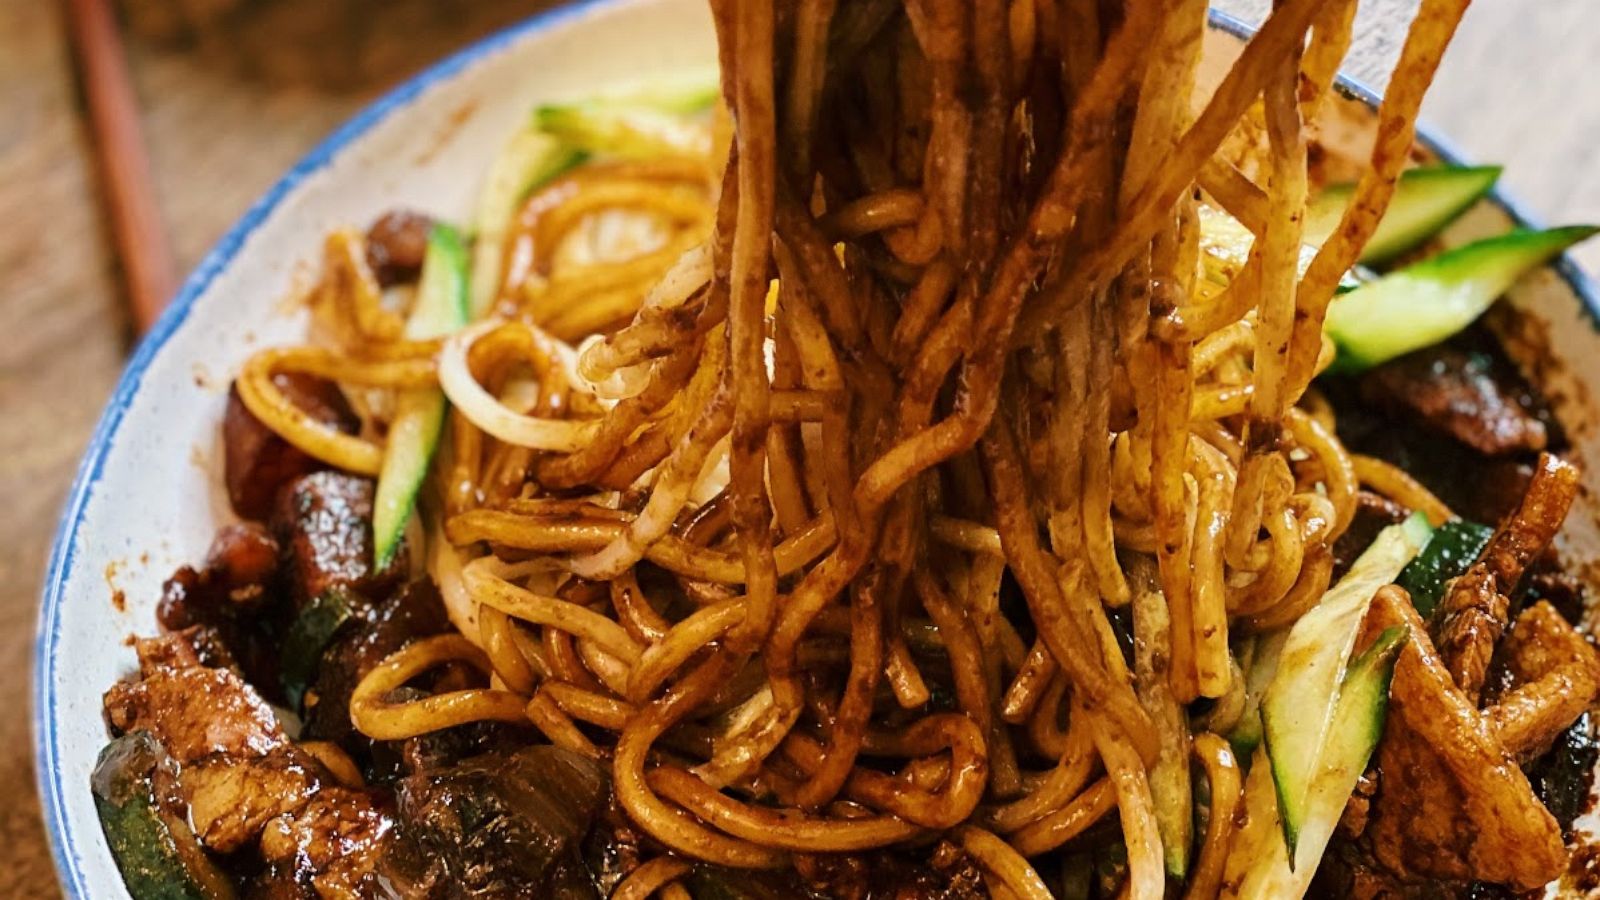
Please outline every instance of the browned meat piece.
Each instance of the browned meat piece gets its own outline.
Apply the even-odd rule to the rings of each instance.
[[[401,742],[397,764],[399,773],[416,774],[453,765],[469,757],[489,752],[510,752],[528,742],[528,730],[509,723],[484,721],[420,735]]]
[[[203,626],[211,640],[208,655],[216,659],[219,650],[226,660],[211,663],[237,669],[257,689],[265,690],[268,700],[278,700],[280,636],[288,625],[289,612],[281,572],[279,543],[264,527],[254,522],[224,526],[215,535],[204,568],[180,567],[164,584],[157,615],[162,626],[173,633]]]
[[[188,667],[235,668],[234,660],[216,630],[205,626],[193,626],[174,632],[169,632],[155,637],[135,640],[135,651],[138,657],[141,677],[148,677],[162,670]]]
[[[1414,353],[1373,369],[1361,381],[1361,395],[1366,401],[1401,416],[1405,416],[1452,437],[1486,455],[1495,456],[1521,451],[1541,451],[1549,441],[1544,423],[1530,412],[1511,386],[1501,380],[1490,357],[1442,345]]]
[[[264,527],[255,522],[224,525],[215,533],[204,568],[182,566],[164,583],[161,615],[164,626],[175,629],[189,624],[258,608],[271,594],[278,580],[279,543]]]
[[[1524,572],[1549,546],[1560,528],[1578,492],[1580,471],[1576,465],[1546,452],[1540,455],[1532,478],[1522,500],[1510,516],[1504,520],[1484,551],[1482,558],[1496,578],[1499,590],[1505,594],[1512,594]]]
[[[366,742],[354,731],[348,707],[350,697],[359,681],[385,658],[417,638],[443,633],[450,627],[439,593],[430,579],[423,578],[411,583],[388,599],[375,604],[364,621],[348,625],[325,651],[318,665],[316,678],[304,698],[307,735],[340,743],[353,752],[361,750]]]
[[[385,570],[374,574],[371,520],[374,488],[373,480],[336,471],[323,471],[304,476],[288,484],[280,495],[272,527],[285,548],[286,573],[292,602],[298,610],[331,586],[345,585],[369,597],[382,597],[397,584],[409,567],[404,546]]]
[[[276,496],[283,485],[300,476],[326,467],[323,463],[298,450],[263,424],[247,409],[234,386],[230,391],[223,424],[225,482],[234,511],[244,519],[264,520],[271,514]],[[335,382],[307,375],[285,374],[274,376],[274,383],[286,397],[315,420],[353,435],[361,423]]]
[[[1537,798],[1516,761],[1501,746],[1489,722],[1458,689],[1427,637],[1424,625],[1401,589],[1387,588],[1378,593],[1364,627],[1363,641],[1370,641],[1385,628],[1405,623],[1413,635],[1396,663],[1384,738],[1373,756],[1379,784],[1371,799],[1362,844],[1377,866],[1403,884],[1431,879],[1459,883],[1480,880],[1506,884],[1521,890],[1535,890],[1562,872],[1567,856],[1558,824]]]
[[[393,820],[389,812],[368,793],[330,786],[317,792],[302,808],[269,821],[261,837],[261,853],[278,877],[288,876],[294,883],[311,889],[311,895],[328,900],[376,896],[376,869],[392,832]]]
[[[1564,520],[1577,491],[1579,473],[1577,467],[1549,453],[1541,455],[1528,489],[1518,507],[1503,521],[1477,561],[1465,574],[1453,581],[1441,601],[1433,635],[1439,654],[1464,694],[1475,701],[1482,690],[1495,647],[1507,623],[1509,601],[1528,566],[1547,549]]]
[[[397,818],[409,840],[414,841],[427,870],[410,876],[425,884],[441,877],[458,888],[455,895],[480,898],[559,897],[594,897],[592,877],[582,858],[582,844],[604,808],[608,791],[608,768],[597,761],[550,745],[531,745],[509,753],[488,753],[443,769],[406,777],[396,785]]]
[[[1339,834],[1346,838],[1357,838],[1365,831],[1371,809],[1371,801],[1378,788],[1376,770],[1369,770],[1360,776],[1338,824]]]
[[[427,215],[404,209],[387,212],[371,225],[366,235],[366,254],[368,263],[380,284],[385,286],[414,280],[419,274],[425,255],[428,236],[433,223]]]
[[[321,765],[293,746],[286,744],[263,756],[239,757],[218,754],[201,759],[183,768],[179,776],[179,783],[189,810],[189,819],[196,833],[207,847],[218,852],[228,853],[246,846],[256,838],[269,820],[299,809],[322,784]]]
[[[1523,612],[1501,650],[1512,686],[1487,713],[1505,750],[1525,762],[1543,754],[1561,733],[1586,711],[1600,692],[1600,655],[1550,604],[1541,601]]]
[[[1496,580],[1483,563],[1477,563],[1451,583],[1441,603],[1434,641],[1440,657],[1458,688],[1476,705],[1485,682],[1497,643],[1506,626],[1509,609],[1509,600],[1496,589]]]
[[[1512,689],[1537,680],[1554,669],[1574,661],[1588,662],[1595,655],[1594,647],[1549,603],[1537,602],[1530,605],[1518,618],[1514,627],[1502,643],[1497,659],[1506,671],[1508,687]]]
[[[190,667],[157,671],[136,682],[122,682],[112,686],[103,699],[110,726],[119,734],[138,729],[150,731],[178,763],[186,764],[217,753],[245,756],[260,756],[288,742],[270,707],[234,673],[225,669]]]
[[[200,623],[209,623],[213,613],[220,605],[219,594],[204,573],[189,566],[181,566],[163,584],[161,601],[158,606],[157,617],[162,627],[172,630],[184,629]]]
[[[267,591],[277,572],[279,553],[278,543],[263,525],[252,522],[227,525],[218,530],[208,551],[207,570],[233,602],[248,604],[260,601]]]

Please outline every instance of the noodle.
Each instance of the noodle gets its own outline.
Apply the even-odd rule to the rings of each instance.
[[[403,300],[381,289],[356,231],[329,235],[314,311],[340,346],[261,350],[239,373],[239,399],[270,430],[318,461],[365,476],[384,470],[387,395],[434,389],[449,405],[447,437],[423,499],[427,562],[455,630],[406,645],[359,680],[349,707],[358,730],[392,741],[482,720],[530,725],[549,742],[608,765],[616,803],[645,848],[612,897],[685,897],[696,865],[784,869],[804,855],[919,849],[943,836],[973,863],[994,896],[1043,900],[1052,888],[1031,861],[1093,831],[1127,850],[1126,897],[1163,897],[1170,872],[1196,900],[1216,897],[1242,799],[1239,766],[1218,730],[1248,715],[1235,636],[1291,626],[1323,597],[1364,487],[1443,523],[1452,511],[1402,470],[1342,447],[1329,403],[1308,384],[1333,358],[1321,326],[1336,286],[1378,224],[1409,149],[1418,102],[1466,0],[1425,0],[1406,42],[1370,162],[1337,229],[1315,253],[1301,246],[1315,159],[1309,137],[1350,41],[1355,0],[1282,0],[1209,98],[1195,96],[1208,5],[1080,0],[792,0],[776,4],[713,0],[724,106],[680,141],[608,151],[547,180],[509,206],[479,320],[428,342],[406,339]],[[361,434],[346,434],[295,405],[282,377],[327,377],[376,398]],[[422,676],[448,665],[488,685],[428,693]],[[1242,239],[1226,254],[1210,243],[1216,228]],[[1210,800],[1196,801],[1192,778],[1203,770]]]

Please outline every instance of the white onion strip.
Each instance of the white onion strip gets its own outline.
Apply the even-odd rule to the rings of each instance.
[[[438,586],[450,623],[466,638],[481,649],[483,644],[479,631],[477,603],[468,591],[463,581],[460,555],[446,537],[441,526],[436,521],[428,531],[428,547],[429,573]]]
[[[651,362],[647,361],[624,365],[621,355],[606,337],[596,336],[586,341],[579,353],[578,373],[592,385],[596,394],[610,399],[619,400],[637,394],[647,381]],[[687,249],[664,273],[642,301],[641,309],[659,308],[668,309],[680,306],[711,281],[713,274],[711,249],[706,242]]]
[[[687,249],[662,275],[660,279],[645,297],[642,303],[642,308],[674,308],[683,304],[692,295],[711,280],[713,273],[711,249],[709,243],[701,243]]]
[[[594,440],[598,427],[596,422],[540,418],[520,414],[503,405],[474,379],[468,363],[469,353],[475,341],[504,323],[490,320],[457,333],[445,342],[438,359],[438,380],[450,402],[470,421],[485,432],[510,444],[552,452],[575,452]]]

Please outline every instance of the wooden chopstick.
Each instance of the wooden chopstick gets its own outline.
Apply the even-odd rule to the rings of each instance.
[[[110,0],[65,0],[66,18],[92,130],[92,144],[100,176],[102,193],[123,273],[133,323],[140,335],[150,328],[173,294],[177,285],[173,253],[155,195],[150,166],[124,47]]]

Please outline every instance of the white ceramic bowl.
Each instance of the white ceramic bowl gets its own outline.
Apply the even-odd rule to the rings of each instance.
[[[120,898],[127,894],[103,839],[89,790],[89,771],[106,738],[100,699],[107,687],[134,667],[127,636],[152,631],[161,581],[179,564],[200,559],[216,526],[229,514],[220,489],[218,427],[229,379],[246,356],[259,346],[297,341],[305,320],[286,300],[306,279],[326,230],[342,224],[364,224],[391,207],[409,206],[458,221],[467,217],[487,163],[519,120],[537,101],[586,96],[605,83],[639,79],[714,60],[714,44],[703,0],[592,0],[542,15],[459,53],[405,84],[348,123],[286,175],[213,250],[130,361],[86,453],[61,521],[44,586],[36,655],[34,720],[40,793],[63,887],[69,898]],[[1572,265],[1564,261],[1516,291],[1518,354],[1554,392],[1566,421],[1575,429],[1591,472],[1600,471],[1583,386],[1600,374],[1600,340],[1595,330],[1593,293]],[[1329,139],[1354,138],[1371,131],[1370,94],[1347,84],[1348,99],[1339,104]],[[1514,209],[1495,197],[1449,233],[1453,241],[1520,220]],[[1242,26],[1218,18],[1208,53],[1215,74],[1238,48]],[[1577,543],[1596,548],[1590,525]],[[1581,524],[1595,521],[1586,511],[1573,516]],[[1449,156],[1435,141],[1427,150]]]

